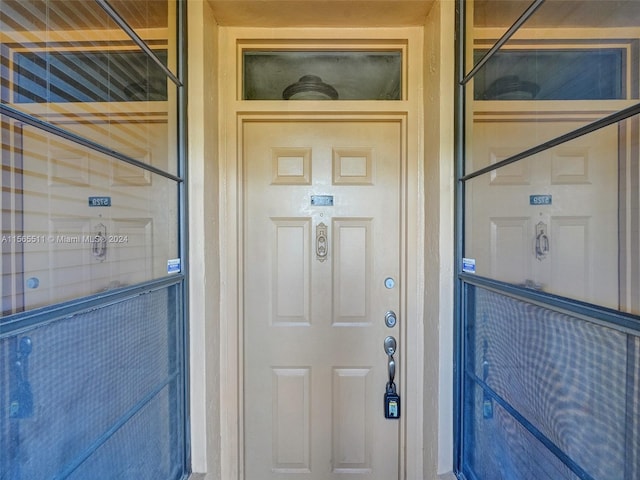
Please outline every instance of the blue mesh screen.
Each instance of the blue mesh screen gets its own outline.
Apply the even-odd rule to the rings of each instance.
[[[472,479],[495,480],[512,480],[525,479],[548,480],[576,480],[580,479],[564,463],[555,456],[534,436],[497,403],[487,406],[487,398],[480,387],[469,381],[467,386],[469,390],[467,400],[467,419],[475,420],[468,433],[466,453],[467,475]],[[486,412],[489,407],[492,412]]]
[[[169,422],[173,414],[169,411],[171,404],[172,388],[167,386],[127,423],[120,429],[98,450],[67,478],[77,480],[93,479],[98,480],[127,479],[155,480],[180,478],[182,472],[179,451],[171,442],[170,427]],[[129,451],[128,455],[123,455],[122,447],[126,445]]]
[[[472,286],[469,298],[466,332],[466,394],[464,449],[470,477],[491,480],[550,479],[559,480],[576,478],[611,480],[640,479],[638,450],[640,435],[640,341],[638,336]]]
[[[184,402],[182,397],[183,367],[179,353],[182,340],[178,326],[180,302],[177,285],[127,299],[87,312],[34,327],[0,339],[0,362],[3,390],[0,394],[1,405],[0,476],[1,480],[146,478],[151,479],[179,479],[184,472]]]

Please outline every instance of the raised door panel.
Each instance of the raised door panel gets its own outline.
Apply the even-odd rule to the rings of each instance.
[[[465,257],[476,259],[476,273],[511,283],[520,284],[573,298],[616,308],[618,304],[618,205],[617,190],[619,154],[617,129],[613,126],[603,129],[467,181],[467,200]],[[524,150],[530,142],[518,121],[488,123],[478,122],[474,124],[473,169],[481,168],[498,162]],[[553,131],[560,127],[551,122],[540,122],[531,127],[531,135],[553,137]]]

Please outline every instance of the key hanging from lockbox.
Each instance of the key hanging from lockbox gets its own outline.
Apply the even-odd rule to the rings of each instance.
[[[396,350],[397,344],[395,338],[391,336],[385,337],[384,346],[385,352],[388,357],[388,364],[389,380],[386,385],[384,396],[384,414],[386,419],[396,419],[400,418],[401,408],[400,396],[398,395],[394,381],[395,375],[395,361],[393,357]]]

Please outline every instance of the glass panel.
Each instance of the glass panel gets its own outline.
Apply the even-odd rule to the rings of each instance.
[[[151,101],[168,101],[166,73],[142,51],[78,52],[71,51],[67,52],[28,51],[15,53],[13,57],[13,103],[110,102]],[[157,50],[156,55],[166,61],[167,50]]]
[[[640,423],[634,414],[640,406],[637,371],[639,337],[478,288],[473,288],[475,302],[467,328],[468,351],[466,367],[529,422],[545,437],[595,479],[623,480],[636,477],[628,474],[635,468],[628,442],[638,442],[640,435]],[[481,428],[496,428],[504,417],[494,415],[496,403],[486,392],[478,392],[474,402],[475,422]],[[517,450],[516,444],[503,437],[509,450]],[[528,456],[534,465],[547,462],[535,461],[527,448]],[[489,476],[480,478],[522,478],[508,476]]]
[[[178,257],[178,191],[176,182],[123,162],[107,157],[23,124],[4,122],[2,131],[4,148],[2,262],[3,289],[2,294],[5,314],[50,304],[141,282],[167,275],[167,261]]]
[[[182,424],[184,408],[180,392],[182,365],[180,329],[180,287],[175,285],[60,319],[0,337],[0,380],[2,384],[0,410],[0,469],[2,479],[23,480],[62,478],[87,479],[180,479],[184,471],[184,432]]]
[[[615,39],[625,38],[620,29],[626,27],[637,27],[640,19],[640,5],[634,1],[612,3],[608,0],[581,0],[568,2],[563,0],[545,0],[506,44],[514,46],[527,38],[537,40],[542,45],[556,42],[561,38],[584,39],[606,38]],[[470,50],[477,48],[487,50],[494,45],[534,2],[534,0],[505,1],[487,0],[476,0],[469,4],[473,14],[469,18],[466,39]],[[468,72],[475,66],[480,58],[475,56],[469,56]],[[555,29],[559,29],[555,33],[551,31],[537,31],[533,29]],[[567,27],[572,29],[570,35]]]
[[[541,5],[524,25],[526,29],[563,27],[568,28],[583,28],[587,29],[602,28],[618,29],[637,26],[640,19],[640,5],[634,1],[611,2],[610,0],[576,0],[572,1],[560,0],[545,0]],[[500,2],[500,10],[510,11],[507,6],[510,2]],[[533,3],[533,0],[512,2],[517,4],[526,4]],[[491,6],[493,0],[484,0]]]
[[[471,23],[468,25],[472,28],[491,28],[498,32],[497,37],[501,37],[529,7],[533,0],[508,1],[502,1],[498,3],[496,0],[475,0],[469,3],[472,9],[472,15],[469,19]]]
[[[130,39],[96,2],[64,2],[51,1],[2,2],[0,11],[2,76],[6,88],[2,89],[2,102],[110,148],[173,174],[177,174],[177,88],[160,67]],[[175,41],[167,38],[176,31],[164,29],[154,30],[155,39],[150,46],[162,60],[170,64],[176,62]],[[154,8],[167,9],[167,2],[152,2]],[[143,9],[145,2],[119,2],[119,4],[135,4]],[[138,155],[143,150],[149,154]]]
[[[622,48],[598,48],[530,50],[524,49],[505,49],[494,54],[474,78],[474,100],[609,100],[626,98],[626,50]],[[476,50],[473,56],[479,59],[485,54],[487,50]]]
[[[109,4],[134,32],[152,49],[156,50],[156,45],[167,46],[169,55],[159,58],[162,62],[176,77],[178,76],[176,35],[178,23],[178,2],[174,0],[109,0]]]
[[[637,202],[637,195],[629,193],[633,198],[619,198],[618,182],[634,181],[628,176],[626,163],[637,165],[638,130],[634,128],[627,134],[620,135],[619,126],[615,124],[554,148],[472,179],[466,183],[466,216],[465,257],[476,259],[476,274],[616,309],[620,306],[621,255],[628,261],[638,262],[637,234],[631,233],[630,219],[619,217],[620,203]],[[523,129],[522,125],[503,122],[476,125],[472,162],[474,169],[497,162],[521,150],[519,132]],[[635,236],[625,252],[620,251],[620,232],[622,228]],[[631,150],[621,142],[623,136],[636,147]],[[544,127],[553,130],[556,124],[549,124]],[[632,207],[638,211],[637,203]]]
[[[640,477],[640,334],[599,323],[467,285],[463,329],[465,335],[462,472],[477,480],[512,479],[526,480],[587,478],[620,480]],[[640,315],[640,118],[633,117],[464,182],[465,196],[464,271],[540,291]],[[640,91],[638,37],[640,2],[546,0],[490,60],[480,67],[465,89],[465,174],[471,174],[636,104]],[[481,59],[532,1],[473,1],[465,35],[467,72]]]
[[[637,29],[626,28],[640,24],[640,4],[636,2],[583,1],[569,2],[547,0],[502,48],[481,67],[466,86],[466,114],[469,138],[478,137],[475,128],[477,122],[497,121],[509,117],[520,118],[520,130],[510,132],[520,139],[520,149],[525,150],[569,132],[579,124],[586,125],[631,105],[638,97],[640,89],[638,75],[640,60],[637,47]],[[466,45],[469,64],[476,62],[504,33],[486,16],[468,32]],[[496,18],[511,17],[517,4],[524,11],[524,2],[474,2],[474,9],[488,10],[491,4]],[[472,166],[467,164],[466,173],[472,172]],[[552,122],[555,128],[545,128]]]
[[[184,314],[180,283],[132,297],[133,289],[93,300],[91,310],[69,315],[75,304],[66,306],[64,319],[59,317],[56,303],[148,281],[181,270],[173,261],[178,255],[178,184],[174,181],[74,143],[30,126],[3,115],[0,119],[2,146],[1,238],[0,393],[0,477],[15,480],[42,478],[104,478],[179,479],[187,475],[184,397],[183,332]],[[173,174],[177,173],[178,88],[95,1],[37,0],[0,0],[0,95],[4,111],[14,109],[75,134],[115,152]],[[174,72],[177,59],[176,1],[109,0],[109,2]],[[26,318],[11,314],[28,310]]]
[[[402,51],[245,51],[243,55],[244,78],[243,82],[243,99],[250,100],[400,100],[402,96]]]

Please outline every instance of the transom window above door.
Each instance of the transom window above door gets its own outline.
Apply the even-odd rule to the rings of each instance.
[[[242,100],[403,100],[403,48],[379,49],[319,50],[263,49],[246,49],[242,51],[243,82],[242,87]]]

